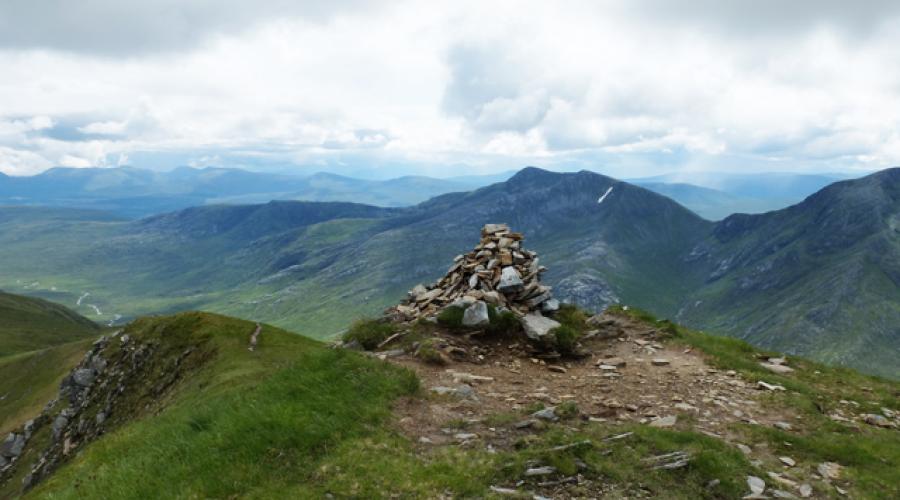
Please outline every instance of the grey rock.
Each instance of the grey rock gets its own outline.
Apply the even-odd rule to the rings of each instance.
[[[99,374],[103,372],[107,366],[107,361],[101,356],[98,354],[92,357],[91,361],[91,365],[94,371]]]
[[[475,303],[477,299],[471,296],[466,295],[459,298],[452,302],[449,306],[452,307],[458,307],[464,309]]]
[[[792,425],[786,422],[778,421],[773,424],[775,427],[781,430],[787,431],[791,431],[793,429]]]
[[[102,425],[105,421],[107,417],[106,418],[106,413],[102,411],[101,411],[97,413],[95,417],[95,422],[97,426]]]
[[[539,313],[530,313],[519,319],[527,336],[533,340],[543,340],[549,332],[555,328],[559,327],[560,323],[552,319],[544,317]]]
[[[765,492],[766,485],[765,481],[759,477],[753,476],[747,476],[747,484],[750,489],[752,494],[760,495]]]
[[[775,489],[777,490],[773,490],[769,493],[771,494],[773,498],[785,498],[789,499],[794,498],[798,498],[794,495],[786,491]]]
[[[485,302],[497,306],[501,304],[501,298],[499,293],[495,291],[489,291],[484,293],[484,298]]]
[[[865,414],[862,415],[864,422],[870,425],[887,428],[892,427],[891,423],[888,419],[881,415],[875,414]]]
[[[813,492],[813,488],[808,484],[804,483],[799,486],[799,492],[801,497],[804,498],[808,498],[812,496]]]
[[[499,283],[497,289],[504,294],[514,293],[523,289],[524,284],[517,270],[512,266],[507,266],[502,269]]]
[[[677,416],[673,415],[664,417],[651,421],[649,425],[652,427],[663,428],[673,427],[677,422]]]
[[[533,413],[531,416],[539,419],[551,421],[556,421],[560,419],[555,412],[555,407],[549,407]]]
[[[508,224],[502,223],[494,223],[490,224],[486,224],[481,231],[485,234],[492,234],[497,233],[503,231],[508,231],[509,229]]]
[[[556,283],[554,287],[554,295],[565,303],[574,304],[588,311],[597,312],[604,310],[609,306],[620,302],[619,298],[608,283],[601,277],[592,273],[582,272],[572,274]]]
[[[534,308],[539,305],[541,305],[552,298],[552,295],[550,291],[547,291],[535,297],[527,299],[525,302],[526,306],[530,308]]]
[[[464,399],[475,399],[476,395],[474,389],[470,386],[466,384],[461,384],[455,387],[436,386],[429,389],[433,392],[439,395],[449,395]]]
[[[20,456],[24,449],[26,443],[25,436],[21,434],[10,433],[0,446],[0,456],[8,458],[12,458]]]
[[[550,313],[558,311],[560,307],[560,303],[559,300],[551,298],[543,303],[541,308],[543,313]]]
[[[819,475],[826,479],[832,480],[840,478],[842,471],[843,467],[837,463],[831,462],[824,462],[819,464],[817,468]]]
[[[785,456],[782,456],[778,458],[780,462],[789,467],[793,467],[796,465],[796,461],[793,459],[789,457]]]
[[[30,439],[35,428],[35,419],[31,419],[26,421],[23,427],[23,431],[26,440]]]
[[[69,422],[68,418],[65,415],[61,414],[54,419],[51,429],[54,442],[59,439]]]
[[[348,341],[341,344],[341,348],[351,350],[359,351],[363,350],[363,346],[355,339]]]
[[[408,293],[409,297],[414,299],[427,292],[427,290],[424,285],[420,284],[418,284]]]
[[[6,458],[1,455],[0,456],[0,473],[4,472],[3,471],[3,469],[9,462]]]
[[[538,467],[526,469],[524,476],[529,477],[548,475],[556,474],[556,469],[551,466],[541,466],[543,467]]]
[[[473,327],[485,326],[490,323],[487,304],[482,301],[477,301],[465,310],[462,321],[463,325]]]
[[[781,364],[767,363],[760,363],[761,366],[773,372],[773,373],[784,374],[790,373],[794,371],[792,368]]]
[[[91,369],[77,369],[73,374],[73,381],[80,386],[84,387],[88,387],[93,383],[94,379],[94,371]]]

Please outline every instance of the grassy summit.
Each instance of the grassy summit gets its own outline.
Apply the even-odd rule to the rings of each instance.
[[[205,312],[139,319],[124,330],[133,343],[159,345],[157,366],[168,366],[169,358],[191,346],[205,353],[174,386],[155,401],[136,397],[111,414],[128,417],[95,441],[77,448],[61,468],[26,494],[27,498],[317,498],[372,498],[499,497],[505,488],[519,491],[562,491],[566,496],[603,494],[665,498],[736,498],[747,494],[746,476],[764,477],[770,488],[792,489],[766,476],[771,470],[813,485],[817,499],[838,496],[836,486],[847,490],[855,498],[888,498],[900,495],[900,430],[860,424],[859,414],[897,408],[898,384],[791,358],[792,374],[775,375],[759,365],[762,353],[741,342],[691,331],[634,310],[616,309],[610,314],[666,334],[659,340],[669,352],[696,352],[711,366],[753,385],[758,378],[785,387],[785,392],[760,393],[762,408],[794,416],[790,430],[733,421],[721,438],[703,434],[687,411],[672,428],[659,428],[631,419],[588,420],[590,409],[583,402],[558,404],[560,420],[524,430],[515,426],[538,406],[510,413],[484,413],[493,403],[474,406],[472,418],[441,423],[453,436],[493,428],[516,438],[490,450],[487,438],[438,445],[417,443],[405,429],[404,409],[457,404],[424,388],[410,369],[355,352],[338,349],[265,325],[255,352],[246,348],[256,324]],[[688,466],[671,470],[653,468],[652,458],[675,453],[690,455]],[[826,461],[842,465],[841,479],[826,482],[815,477],[816,466]],[[494,364],[457,363],[450,366],[421,365],[435,371],[492,369]],[[578,369],[576,360],[560,381],[576,373],[601,372],[590,359]],[[153,374],[128,391],[136,395],[155,384],[164,371]],[[15,496],[21,475],[0,486],[0,497]],[[540,466],[555,469],[550,477],[527,477],[525,472]],[[483,403],[491,402],[491,384],[474,386]],[[791,456],[798,464],[789,469],[779,463],[779,456]],[[739,451],[734,441],[752,444],[752,456]],[[839,410],[851,420],[841,423],[828,417]],[[33,459],[40,445],[25,454]]]

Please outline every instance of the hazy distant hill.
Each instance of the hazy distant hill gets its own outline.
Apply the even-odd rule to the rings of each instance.
[[[159,172],[128,167],[112,168],[54,168],[32,177],[0,176],[0,205],[35,205],[84,208],[105,210],[129,217],[140,217],[200,205],[222,203],[236,204],[263,203],[273,200],[346,201],[388,207],[409,206],[447,192],[464,191],[490,183],[492,178],[471,177],[445,180],[419,176],[409,176],[386,180],[364,180],[326,173],[302,176],[254,172],[230,168],[178,168],[168,172]]]

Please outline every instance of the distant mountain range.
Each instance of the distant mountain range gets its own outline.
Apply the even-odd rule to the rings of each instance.
[[[374,314],[400,299],[412,285],[441,277],[452,257],[471,247],[483,223],[504,221],[527,235],[529,247],[539,252],[557,296],[596,311],[620,300],[713,332],[744,338],[754,343],[900,378],[894,355],[900,347],[900,179],[900,169],[887,170],[858,180],[837,182],[791,208],[759,215],[733,215],[717,223],[709,222],[674,201],[642,187],[587,171],[563,174],[528,167],[506,181],[472,191],[445,194],[411,207],[387,208],[348,203],[274,202],[258,205],[196,207],[135,221],[117,220],[102,213],[30,208],[0,208],[0,286],[74,305],[86,293],[78,310],[97,320],[109,321],[145,313],[200,308],[273,323],[316,337],[334,334],[355,317]]]
[[[411,206],[442,194],[467,191],[507,180],[516,172],[477,176],[464,176],[442,179],[420,176],[408,176],[385,180],[367,180],[326,173],[319,173],[307,176],[253,172],[232,168],[179,168],[166,172],[124,167],[111,168],[54,168],[32,177],[13,177],[0,174],[0,205],[34,205],[103,210],[128,218],[138,218],[200,205],[265,203],[274,200],[329,201],[353,202],[386,207]],[[798,202],[823,187],[842,178],[836,175],[812,175],[773,173],[749,175],[722,173],[706,173],[689,176],[671,175],[629,181],[671,198],[709,220],[719,220],[733,213],[760,213],[785,207]]]

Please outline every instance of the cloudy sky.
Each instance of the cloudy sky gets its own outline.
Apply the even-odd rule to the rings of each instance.
[[[304,172],[321,170],[376,177],[413,173],[441,176],[504,171],[528,164],[563,170],[588,168],[624,178],[676,171],[867,171],[900,164],[900,2],[817,0],[691,1],[645,0],[577,2],[406,1],[170,0],[1,0],[0,5],[0,171],[16,175],[33,174],[54,166],[135,166],[166,169],[181,165],[208,165]]]

